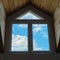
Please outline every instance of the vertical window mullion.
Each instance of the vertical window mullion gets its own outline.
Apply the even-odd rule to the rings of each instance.
[[[33,52],[32,51],[32,47],[33,49],[32,44],[32,25],[33,24],[29,23],[28,28],[28,41],[29,47],[28,45],[29,53]]]

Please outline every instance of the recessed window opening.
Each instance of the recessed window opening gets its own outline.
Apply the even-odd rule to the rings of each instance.
[[[6,41],[7,45],[6,43],[7,47],[7,51],[14,52],[24,52],[22,53],[26,52],[30,53],[29,52],[31,53],[38,52],[51,52],[55,51],[54,48],[55,48],[53,40],[54,40],[53,26],[51,22],[52,22],[51,19],[52,18],[47,15],[41,12],[41,14],[39,9],[39,11],[35,8],[32,9],[31,6],[29,12],[28,9],[29,9],[28,7],[25,11],[25,8],[23,9],[21,15],[20,12],[22,11],[19,11],[19,15],[17,11],[17,17],[16,14],[13,14],[12,17],[8,17],[12,19],[13,20],[8,19],[7,21],[8,22],[7,25],[8,30],[7,28],[6,30],[7,34],[6,32],[7,38],[6,36],[7,43]]]
[[[46,24],[40,24],[36,23],[38,24],[32,24],[31,28],[32,26],[32,35],[31,39],[33,36],[33,40],[32,38],[33,42],[31,42],[33,45],[33,51],[49,51],[50,50],[49,47],[50,49],[49,44],[48,30],[48,25]],[[13,24],[12,27],[12,40],[11,51],[28,51],[28,25],[26,24]],[[34,19],[39,19],[37,20],[43,19],[43,18],[39,16],[34,13],[33,13],[30,11],[28,11],[28,12],[17,18],[17,19],[21,20],[19,19],[28,19],[29,21],[29,19],[33,20]],[[16,29],[17,29],[17,30],[16,31]]]

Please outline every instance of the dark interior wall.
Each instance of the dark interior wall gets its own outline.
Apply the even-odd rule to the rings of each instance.
[[[3,59],[4,55],[2,54],[0,54],[0,60],[5,60]]]
[[[60,60],[60,54],[43,54],[37,55],[39,54],[35,55],[28,55],[30,56],[26,55],[28,56],[24,55],[14,54],[0,54],[0,60]]]
[[[1,27],[0,30],[0,53],[3,53],[3,45],[2,40],[1,31]]]
[[[60,53],[60,37],[59,39],[59,44],[57,49],[57,53]]]

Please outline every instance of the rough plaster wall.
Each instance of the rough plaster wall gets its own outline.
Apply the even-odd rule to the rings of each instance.
[[[56,34],[55,33],[56,37],[56,42],[58,47],[60,35],[60,2],[56,9],[54,16],[55,24],[55,32]]]
[[[4,33],[5,29],[5,14],[3,6],[1,0],[0,1],[0,21],[1,31],[3,43],[4,45],[4,35],[5,31]]]

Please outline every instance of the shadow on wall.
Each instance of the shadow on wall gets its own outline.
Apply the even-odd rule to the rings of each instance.
[[[1,26],[0,29],[0,53],[4,53],[3,45],[2,41],[1,30]]]
[[[58,46],[57,53],[60,53],[60,37],[59,39],[59,45]]]

